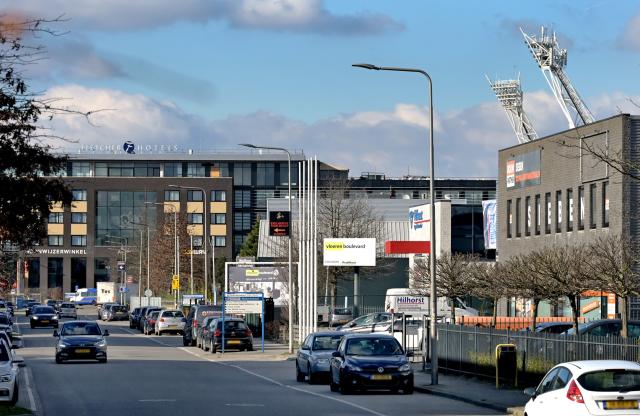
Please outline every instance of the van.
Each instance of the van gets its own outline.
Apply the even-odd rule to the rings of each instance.
[[[403,288],[393,288],[387,290],[385,298],[385,311],[389,313],[403,313],[410,316],[429,315],[430,311],[430,297],[418,293],[415,289]],[[455,312],[456,316],[478,316],[478,310],[468,306],[459,298],[455,298]],[[445,319],[451,317],[451,302],[448,298],[442,297],[437,298],[437,316]]]

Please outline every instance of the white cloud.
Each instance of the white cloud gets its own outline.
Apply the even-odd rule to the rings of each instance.
[[[335,15],[327,9],[323,0],[163,0],[86,0],[79,2],[72,0],[31,0],[20,4],[15,11],[35,17],[53,18],[63,13],[71,20],[70,24],[94,30],[119,31],[142,30],[171,24],[180,21],[203,23],[211,21],[224,21],[233,27],[245,29],[255,29],[309,33],[318,33],[342,35],[359,35],[376,34],[400,30],[405,26],[385,15],[365,12],[349,15]],[[43,16],[45,9],[50,14]]]
[[[206,120],[186,113],[172,103],[157,101],[144,96],[104,89],[92,89],[71,85],[58,87],[46,92],[49,97],[73,97],[73,107],[84,110],[111,109],[94,114],[91,121],[99,127],[93,127],[81,117],[57,117],[54,122],[55,133],[73,139],[78,139],[81,144],[118,144],[125,138],[141,144],[178,144],[185,148],[208,150],[215,148],[236,148],[238,143],[248,142],[304,150],[308,156],[317,155],[321,160],[349,168],[353,176],[365,171],[379,171],[393,177],[407,174],[424,175],[428,170],[428,145],[427,114],[424,108],[408,104],[398,104],[392,111],[362,112],[337,116],[308,123],[265,111],[232,116],[217,120]],[[436,159],[436,175],[440,177],[497,177],[497,153],[499,149],[517,144],[516,138],[502,109],[497,102],[489,102],[445,114],[435,113],[438,128],[434,132]],[[566,129],[566,124],[552,96],[544,92],[526,93],[525,108],[541,137]],[[628,112],[639,112],[622,92],[598,97],[592,101],[592,110],[602,118],[618,113],[618,106]]]
[[[626,24],[624,30],[620,35],[618,39],[618,44],[621,48],[630,50],[640,52],[640,12],[632,17],[630,19]]]

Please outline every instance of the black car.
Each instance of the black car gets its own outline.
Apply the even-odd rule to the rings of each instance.
[[[38,306],[43,306],[38,302],[34,300],[30,301],[29,300],[26,306],[26,313],[25,311],[26,316],[30,316],[32,313],[34,308]]]
[[[214,316],[207,316],[204,320],[202,325],[198,325],[196,337],[196,347],[200,348],[206,351],[209,349],[209,345],[205,346],[203,342],[202,342],[205,336],[209,329],[209,326],[212,320],[217,318]]]
[[[55,348],[55,361],[59,364],[67,360],[97,360],[103,363],[107,363],[107,344],[104,337],[109,335],[107,330],[102,331],[98,324],[93,321],[71,321],[63,323],[60,333],[55,330],[53,336],[59,338]]]
[[[53,326],[54,328],[58,328],[58,316],[53,308],[49,306],[38,306],[33,309],[30,318],[30,325],[32,329],[36,327],[42,327]]]
[[[393,336],[373,333],[368,334],[351,334],[345,335],[338,348],[332,355],[330,363],[330,391],[339,391],[343,394],[347,394],[355,390],[380,389],[389,389],[394,392],[401,390],[406,394],[412,394],[414,390],[414,378],[411,364],[406,357],[412,353],[405,354],[400,344]]]
[[[233,349],[253,351],[253,336],[251,331],[243,319],[237,318],[225,318],[224,323],[224,334],[222,330],[223,318],[215,318],[209,325],[209,329],[203,333],[203,337],[202,341],[205,350],[209,350],[211,353],[215,353],[218,349],[222,348],[223,340],[224,336],[224,350]]]
[[[211,316],[217,317],[222,315],[222,309],[221,305],[193,305],[190,309],[186,319],[185,327],[183,335],[183,346],[195,346],[198,329],[203,324],[206,317]]]
[[[0,313],[0,331],[5,332],[9,335],[9,337],[13,338],[13,323],[11,318],[8,314],[2,313]]]
[[[140,317],[139,324],[139,328],[141,332],[144,332],[146,321],[150,316],[152,312],[157,311],[159,311],[163,308],[159,307],[154,306],[150,307],[143,308],[144,310]]]
[[[132,310],[129,315],[129,327],[130,329],[137,328],[137,324],[140,317],[140,313],[142,308],[138,307]]]

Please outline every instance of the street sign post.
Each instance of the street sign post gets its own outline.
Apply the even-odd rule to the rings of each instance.
[[[172,280],[172,290],[179,290],[180,288],[180,280],[178,275],[173,275]]]
[[[264,354],[264,320],[265,316],[264,311],[264,294],[261,292],[223,292],[222,319],[222,352],[224,355],[225,343],[225,314],[239,314],[256,313],[261,315],[261,350]]]
[[[125,271],[126,269],[126,263],[123,261],[118,261],[117,263],[117,267],[118,271]]]

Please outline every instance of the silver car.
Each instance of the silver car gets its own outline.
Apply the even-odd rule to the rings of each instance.
[[[183,334],[186,321],[182,311],[176,310],[162,310],[159,314],[155,324],[155,334],[159,336],[166,332],[170,332],[174,333]]]
[[[60,305],[60,308],[58,314],[60,318],[65,317],[69,317],[75,319],[77,319],[77,312],[76,305],[73,303],[65,302]]]
[[[296,380],[301,383],[307,377],[310,384],[315,383],[322,376],[328,376],[330,369],[330,361],[332,354],[337,348],[345,333],[336,331],[326,331],[324,332],[318,332],[310,334],[305,340],[298,351],[296,359]]]

